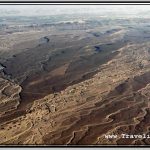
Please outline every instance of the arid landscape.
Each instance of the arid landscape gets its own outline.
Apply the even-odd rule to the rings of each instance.
[[[150,20],[150,5],[145,6],[105,5],[90,5],[69,5],[44,5],[40,6],[28,5],[20,6],[22,5],[2,6],[1,4],[0,9],[0,145],[79,145],[83,146],[90,145],[149,145],[150,143]],[[121,134],[136,135],[149,135],[149,138],[122,138]],[[118,135],[114,138],[106,138],[106,135]]]

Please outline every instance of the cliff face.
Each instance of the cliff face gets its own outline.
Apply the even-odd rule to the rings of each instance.
[[[20,103],[20,98],[19,94],[21,90],[21,87],[18,85],[6,79],[2,78],[0,78],[0,93],[1,91],[0,98],[0,116],[2,116],[6,113],[10,113],[8,112],[16,109],[17,109],[17,107]]]

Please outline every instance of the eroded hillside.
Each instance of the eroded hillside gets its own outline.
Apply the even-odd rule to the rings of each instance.
[[[149,33],[150,31],[147,20],[143,18],[114,19],[109,19],[104,17],[99,20],[95,20],[59,22],[55,24],[45,23],[40,22],[39,25],[31,24],[38,18],[27,19],[28,25],[24,26],[22,22],[9,23],[0,27],[0,145],[10,144],[19,145],[32,145],[36,144],[43,145],[124,145],[146,145],[150,143],[149,139],[137,138],[127,139],[121,138],[120,134],[149,134],[150,118],[150,109],[149,105],[150,93],[150,50]],[[105,138],[110,134],[118,135],[117,138]]]

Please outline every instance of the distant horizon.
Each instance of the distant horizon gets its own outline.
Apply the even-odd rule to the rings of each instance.
[[[131,6],[123,5],[36,5],[32,4],[34,5],[0,5],[0,15],[1,17],[10,16],[42,16],[61,15],[67,15],[82,14],[86,14],[103,15],[111,17],[121,17],[119,16],[130,17],[134,16],[141,17],[139,16],[145,17],[150,16],[150,9],[149,5],[129,5]]]

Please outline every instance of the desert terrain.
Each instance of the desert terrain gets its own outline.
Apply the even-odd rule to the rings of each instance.
[[[83,12],[63,14],[57,12],[51,15],[24,15],[17,13],[14,9],[19,10],[15,8],[11,11],[3,11],[2,5],[0,11],[8,15],[0,15],[0,145],[80,145],[84,146],[89,145],[150,145],[150,138],[121,138],[120,134],[130,134],[134,135],[143,134],[150,135],[150,26],[149,21],[150,15],[143,12],[147,9],[141,10],[140,5],[137,13],[130,12],[131,6],[128,13],[123,12],[119,13],[120,8],[117,7],[114,12],[107,8],[101,14],[101,10],[95,13],[86,14],[86,10]],[[113,135],[118,135],[117,138],[106,138],[105,135]],[[62,7],[60,12],[65,9],[70,10]],[[149,7],[146,12],[150,12]],[[24,9],[33,9],[29,7]],[[101,8],[102,6],[96,6]]]

